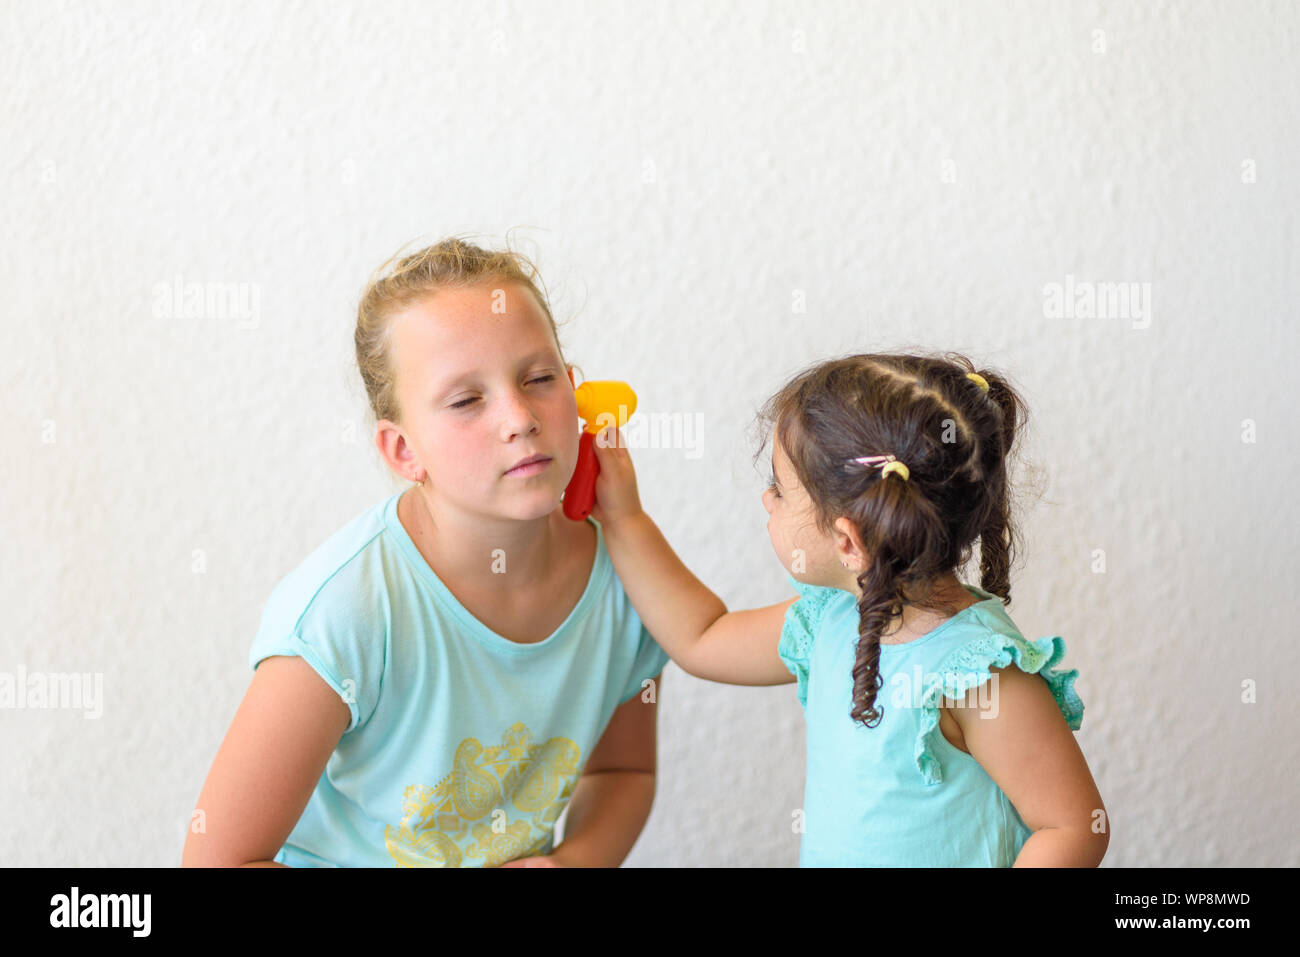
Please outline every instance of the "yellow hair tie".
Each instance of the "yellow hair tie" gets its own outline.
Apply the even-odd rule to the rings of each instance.
[[[908,480],[910,473],[908,467],[896,459],[893,454],[888,455],[868,456],[856,458],[849,461],[868,467],[876,467],[883,466],[881,473],[881,478],[892,472],[897,472],[904,481]]]
[[[989,384],[983,377],[976,373],[966,373],[966,377],[977,384],[986,395],[989,390]]]

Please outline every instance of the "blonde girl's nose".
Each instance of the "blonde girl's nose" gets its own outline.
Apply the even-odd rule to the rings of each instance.
[[[540,426],[540,420],[535,414],[527,398],[519,395],[512,395],[507,401],[507,405],[503,412],[503,429],[506,439],[520,434],[531,434],[537,432]]]

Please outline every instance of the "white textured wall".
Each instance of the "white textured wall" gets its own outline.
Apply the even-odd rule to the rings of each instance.
[[[646,410],[703,415],[704,454],[649,448],[635,453],[645,502],[686,561],[735,608],[789,597],[766,535],[748,430],[756,406],[796,368],[836,353],[907,346],[960,349],[1017,379],[1032,407],[1026,459],[1039,469],[1045,494],[1022,514],[1029,550],[1014,576],[1013,615],[1029,637],[1064,634],[1087,711],[1079,737],[1115,823],[1107,865],[1298,864],[1291,685],[1296,613],[1295,389],[1299,11],[1293,4],[422,3],[6,4],[0,10],[0,286],[4,537],[0,605],[0,670],[102,673],[102,718],[71,711],[0,711],[0,864],[177,865],[193,803],[248,680],[247,649],[271,586],[328,534],[394,489],[372,449],[350,343],[355,301],[368,272],[403,243],[471,229],[491,239],[522,225],[554,293],[567,351],[589,376],[632,381]],[[701,682],[670,666],[662,700],[659,798],[629,865],[793,865],[798,853],[790,815],[802,802],[803,720],[791,686],[751,690]],[[1151,283],[1151,321],[1045,317],[1043,287],[1075,280]],[[257,315],[159,316],[155,285],[181,281],[251,283]],[[1256,703],[1242,703],[1243,680],[1256,681]]]

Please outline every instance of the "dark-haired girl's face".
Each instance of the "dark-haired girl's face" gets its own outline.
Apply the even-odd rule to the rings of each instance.
[[[427,472],[425,487],[436,505],[497,518],[535,520],[556,509],[577,461],[578,423],[574,389],[548,320],[528,289],[517,284],[486,283],[470,287],[443,289],[404,310],[392,318],[391,343],[405,438],[415,462]],[[511,468],[531,455],[544,457],[542,464],[517,470]]]
[[[774,429],[773,435],[772,480],[763,494],[763,503],[769,514],[767,526],[773,549],[785,569],[797,580],[809,584],[830,585],[844,576],[834,574],[839,567],[833,551],[832,539],[817,528],[813,503],[795,476],[793,469]]]

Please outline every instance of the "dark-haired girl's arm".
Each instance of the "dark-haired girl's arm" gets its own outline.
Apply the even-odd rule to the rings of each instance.
[[[787,610],[797,598],[761,608],[728,613],[722,601],[681,562],[651,518],[641,509],[630,455],[624,445],[605,447],[598,441],[596,445],[600,467],[593,515],[602,525],[607,549],[624,588],[648,631],[680,668],[698,677],[727,683],[751,685],[774,685],[796,680],[776,653]]]
[[[1013,866],[1095,867],[1102,861],[1110,842],[1110,821],[1090,769],[1070,727],[1066,723],[1044,679],[1010,666],[990,668],[990,691],[974,687],[961,699],[942,699],[962,731],[965,747],[1006,795],[1032,834],[1023,845]]]

